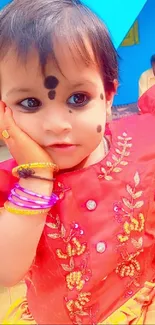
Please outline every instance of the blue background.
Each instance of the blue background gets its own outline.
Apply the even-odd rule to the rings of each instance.
[[[126,1],[118,0],[82,0],[85,4],[89,6],[107,25],[111,33],[115,46],[118,47],[125,36],[127,32],[143,7],[146,1],[147,0],[130,0]],[[1,8],[5,5],[11,1],[7,0],[0,0],[0,8]],[[130,5],[127,4],[130,3]]]
[[[140,13],[138,17],[139,31],[139,35],[140,43],[134,46],[120,47],[118,48],[118,52],[121,57],[120,66],[120,76],[121,80],[120,81],[121,85],[118,91],[118,96],[115,97],[115,104],[124,104],[129,103],[136,102],[138,98],[138,81],[140,76],[143,71],[150,68],[150,58],[152,54],[155,54],[155,0],[147,0],[146,4],[143,9]]]
[[[83,0],[83,2],[91,8],[105,23],[109,29],[110,32],[112,36],[113,41],[116,47],[117,48],[120,44],[124,38],[133,23],[146,2],[146,0],[91,0]]]
[[[9,0],[0,0],[0,8],[1,8],[6,5],[6,4],[10,2]]]

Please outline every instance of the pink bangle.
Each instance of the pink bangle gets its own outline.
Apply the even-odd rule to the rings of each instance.
[[[47,200],[49,201],[51,198],[51,196],[47,196],[33,192],[33,191],[26,189],[22,187],[17,183],[15,186],[15,188],[26,194],[28,194],[32,196]],[[54,194],[52,194],[53,197],[53,195],[57,196]]]
[[[46,201],[36,200],[30,199],[26,197],[24,197],[20,195],[17,193],[16,194],[16,189],[12,189],[11,192],[11,197],[15,197],[22,201],[26,202],[31,203],[39,204],[45,206],[43,205],[47,205],[47,201],[45,202]],[[50,204],[51,199],[48,201]]]
[[[14,189],[12,189],[10,194],[8,198],[8,201],[17,206],[28,209],[33,210],[46,209],[51,208],[56,204],[59,199],[57,195],[53,193],[52,194],[51,196],[47,196],[35,193],[35,192],[28,190],[22,187],[18,184],[16,184]],[[17,190],[21,191],[22,193],[30,195],[34,197],[40,198],[41,200],[37,200],[30,198],[28,198],[17,193]],[[20,200],[24,202],[19,202],[15,200],[14,201],[14,197],[18,198]],[[30,203],[30,205],[29,205],[25,203]],[[44,201],[41,201],[42,199]]]
[[[11,195],[9,195],[8,200],[10,202],[14,205],[24,208],[32,210],[34,210],[47,209],[52,207],[52,204],[48,205],[49,204],[45,205],[30,205],[32,206],[28,205],[24,204],[25,203],[18,202],[13,199]]]

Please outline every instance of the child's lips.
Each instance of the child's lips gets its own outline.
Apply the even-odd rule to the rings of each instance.
[[[59,152],[57,151],[63,152],[67,152],[74,151],[77,147],[78,146],[74,144],[62,143],[57,143],[59,144],[55,144],[48,146],[50,148],[54,151]]]

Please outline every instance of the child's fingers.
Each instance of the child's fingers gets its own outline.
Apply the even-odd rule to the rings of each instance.
[[[10,139],[14,140],[18,135],[18,134],[20,131],[15,122],[13,118],[13,116],[12,112],[10,108],[6,107],[5,110],[4,117],[4,121],[3,130],[1,130],[5,132],[3,132],[4,140],[7,140],[7,143]],[[5,135],[6,133],[6,137],[5,139]]]
[[[15,123],[11,109],[5,106],[5,104],[1,102],[0,105],[0,137],[5,143],[11,152],[15,149],[14,148],[15,141],[18,137],[20,130]]]
[[[0,138],[2,135],[1,134],[3,130],[4,126],[4,119],[5,109],[5,105],[1,100],[0,102]]]
[[[5,113],[5,107],[6,107],[4,103],[1,101],[0,102],[0,139],[4,140],[3,136],[3,132],[5,129],[5,117],[4,119]]]
[[[10,108],[6,107],[5,112],[5,120],[6,130],[10,133],[8,134],[12,137],[14,137],[16,132],[17,132],[18,127],[17,127],[13,118],[13,116],[12,112]]]
[[[10,141],[13,140],[16,142],[20,141],[24,141],[25,137],[27,140],[27,136],[26,135],[16,124],[13,117],[13,114],[10,108],[7,107],[6,110],[5,114],[5,118],[6,128],[8,132],[10,137]]]

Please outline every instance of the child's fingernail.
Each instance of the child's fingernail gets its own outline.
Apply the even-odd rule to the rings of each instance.
[[[8,108],[6,105],[5,110],[6,112],[10,112],[9,106]]]

